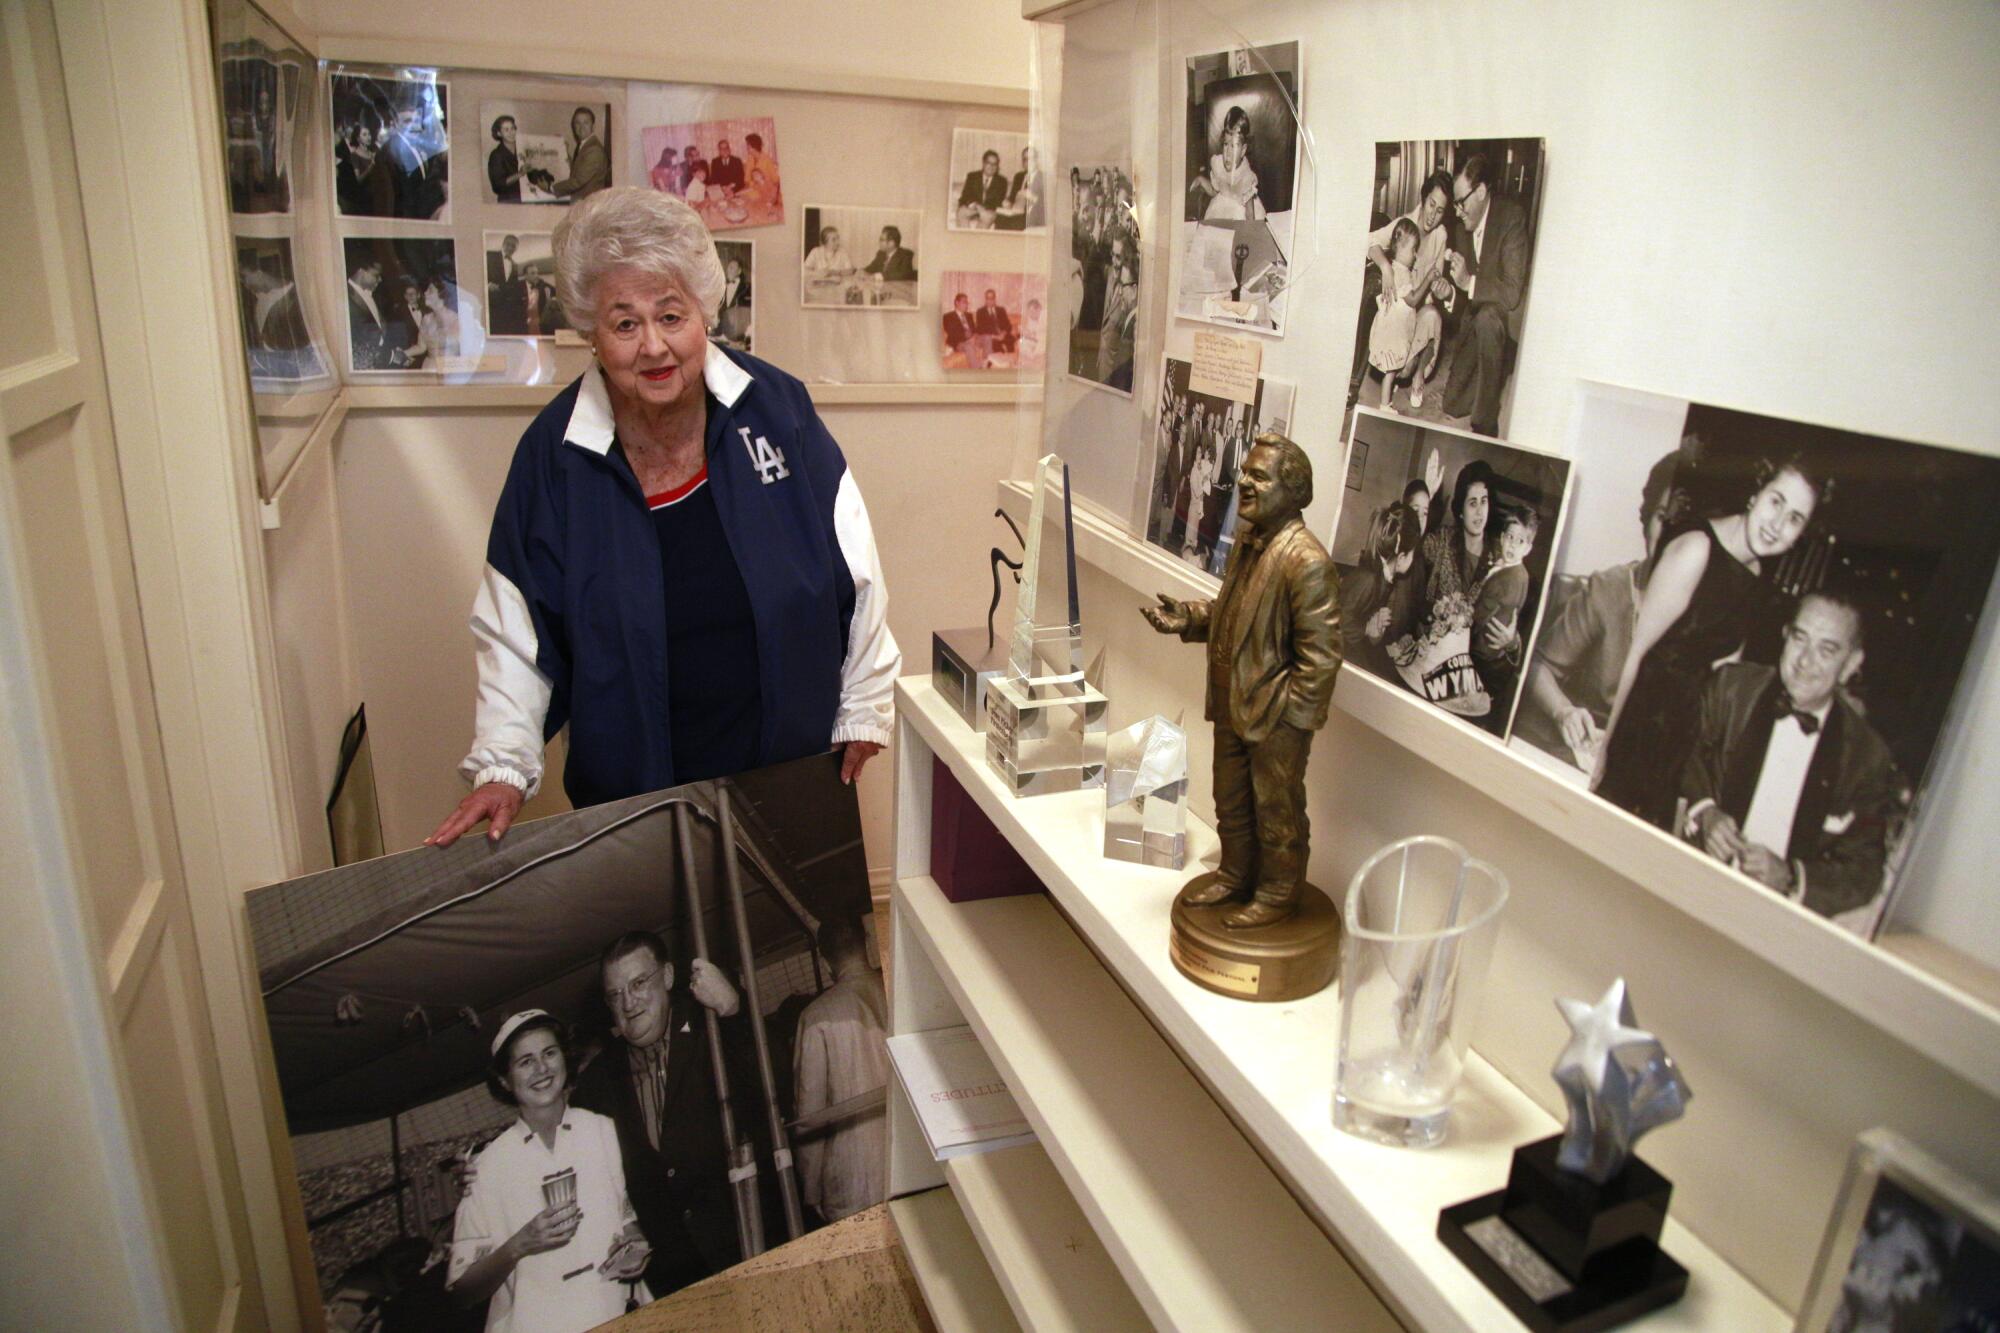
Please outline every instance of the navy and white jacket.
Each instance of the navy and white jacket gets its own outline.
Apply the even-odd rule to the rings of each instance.
[[[571,732],[564,787],[579,806],[675,786],[668,707],[665,587],[656,528],[639,483],[614,443],[614,418],[602,375],[595,365],[542,410],[517,447],[493,520],[485,574],[471,613],[479,677],[474,745],[460,768],[475,786],[501,780],[533,795],[542,781],[544,741],[567,724]],[[759,764],[808,755],[852,739],[888,743],[900,653],[888,628],[882,572],[866,510],[840,449],[818,417],[802,382],[763,361],[710,345],[703,372],[711,403],[706,445],[709,485],[753,607],[762,699]]]

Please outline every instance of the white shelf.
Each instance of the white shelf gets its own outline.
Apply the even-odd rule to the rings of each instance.
[[[1440,1209],[1503,1186],[1512,1148],[1559,1130],[1550,1116],[1476,1055],[1471,1059],[1451,1141],[1439,1151],[1415,1152],[1375,1145],[1332,1129],[1330,1111],[1338,1011],[1336,988],[1291,1004],[1253,1005],[1206,992],[1180,976],[1166,957],[1171,901],[1186,875],[1106,860],[1100,854],[1102,793],[1088,792],[1014,800],[988,771],[981,744],[922,677],[899,681],[898,867],[929,866],[909,815],[928,811],[928,756],[936,754],[1047,886],[1054,901],[1118,984],[1221,1102],[1297,1199],[1414,1329],[1486,1331],[1515,1326],[1500,1302],[1434,1237]],[[1004,924],[988,909],[1040,903],[1037,898],[950,907],[925,880],[897,886],[937,966],[1028,1109],[1033,1100],[1007,1066],[1007,1048],[1025,1039],[995,1023],[991,1038],[974,1011],[999,1003],[1019,1008],[1007,1020],[1029,1026],[1029,1041],[1050,1041],[1041,1025],[1069,1032],[1084,1024],[1069,996],[1082,982],[1063,976],[1059,989],[1035,972],[1031,989],[1017,996],[988,936]],[[1671,1218],[1662,1243],[1693,1275],[1686,1298],[1632,1327],[1648,1330],[1727,1329],[1735,1333],[1790,1327],[1786,1312]],[[1023,1073],[1055,1083],[1064,1098],[1091,1096],[1117,1068],[1109,1042],[1065,1037],[1046,1051],[1049,1068],[1025,1067]],[[1154,1145],[1162,1102],[1152,1097],[1144,1119],[1107,1124],[1093,1149],[1124,1158]],[[1036,1124],[1059,1169],[1079,1142]],[[1193,828],[1196,855],[1214,845],[1212,832]],[[1205,1227],[1196,1248],[1210,1247],[1217,1237]]]
[[[1896,952],[1867,943],[1819,915],[1769,892],[1665,833],[1591,796],[1588,792],[1508,750],[1497,739],[1455,721],[1398,687],[1359,671],[1344,670],[1333,695],[1336,707],[1655,895],[1984,1091],[2000,1097],[2000,1007],[1988,987],[1963,989]],[[1148,597],[1157,590],[1181,597],[1212,597],[1220,582],[1128,534],[1101,515],[1078,507],[1075,524],[1077,557]],[[1004,481],[999,486],[1000,505],[1024,522],[1029,490],[1024,482]]]
[[[888,1206],[909,1263],[932,1317],[943,1333],[1021,1333],[1004,1296],[981,1257],[978,1244],[950,1190],[942,1187],[892,1200]]]
[[[989,1153],[953,1158],[943,1165],[951,1188],[1019,1324],[1035,1333],[1111,1333],[1152,1327],[1043,1147],[1031,1144]]]
[[[1036,894],[952,905],[928,876],[898,880],[893,901],[1038,1133],[1042,1146],[1153,1326],[1202,1333],[1320,1327],[1334,1310],[1355,1333],[1398,1329],[1393,1317],[1304,1212],[1047,899]]]

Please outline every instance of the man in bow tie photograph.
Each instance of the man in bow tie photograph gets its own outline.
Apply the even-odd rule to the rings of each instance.
[[[1802,596],[1782,636],[1778,666],[1736,662],[1717,669],[1703,693],[1697,743],[1682,774],[1682,794],[1688,805],[1682,833],[1713,857],[1829,917],[1870,902],[1882,887],[1890,822],[1899,804],[1900,778],[1888,746],[1845,692],[1864,664],[1863,617],[1859,607],[1836,592],[1818,591]]]

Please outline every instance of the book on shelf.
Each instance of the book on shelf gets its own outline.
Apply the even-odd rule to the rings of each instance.
[[[893,1066],[915,1112],[929,1150],[937,1160],[1007,1148],[1035,1141],[1036,1137],[986,1051],[969,1025],[891,1036],[887,1042]]]

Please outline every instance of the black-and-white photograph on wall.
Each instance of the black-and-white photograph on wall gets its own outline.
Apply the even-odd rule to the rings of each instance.
[[[329,78],[336,200],[340,214],[351,217],[380,217],[439,222],[450,222],[449,92],[447,82],[422,78],[333,72]]]
[[[520,99],[486,100],[480,105],[480,122],[486,129],[485,169],[482,175],[482,196],[487,203],[565,205],[611,185],[613,181],[611,108],[609,103]]]
[[[751,241],[717,239],[714,244],[724,271],[724,288],[720,303],[717,324],[712,334],[713,340],[724,346],[747,353],[754,352],[753,292],[755,243]]]
[[[804,208],[801,265],[801,299],[804,306],[843,309],[881,308],[915,310],[918,304],[918,252],[921,242],[922,210],[860,206],[808,205]]]
[[[1296,41],[1189,56],[1187,63],[1185,164],[1181,273],[1176,313],[1185,318],[1282,335],[1285,327],[1287,283],[1293,261],[1299,187],[1300,44]]]
[[[479,306],[459,286],[454,243],[446,237],[348,237],[342,242],[351,371],[360,373],[446,369],[466,356],[477,357],[486,335]]]
[[[287,214],[292,211],[292,149],[300,123],[300,92],[305,85],[304,64],[298,59],[272,59],[262,42],[253,39],[234,44],[235,54],[226,49],[219,60],[219,88],[224,119],[227,175],[231,212],[242,215]]]
[[[872,948],[871,906],[855,788],[839,782],[839,756],[824,755],[517,825],[496,845],[481,836],[347,866],[251,892],[246,903],[277,1079],[320,1289],[330,1310],[368,1306],[382,1328],[583,1330],[886,1198],[886,1003]],[[540,1219],[561,1238],[516,1260],[504,1242]]]
[[[1587,384],[1576,414],[1574,451],[1581,484],[1551,585],[1551,614],[1536,645],[1511,745],[1551,771],[1680,838],[1759,885],[1871,938],[1888,905],[2000,556],[2000,459]]]
[[[1126,167],[1108,164],[1072,166],[1068,172],[1070,220],[1070,257],[1064,283],[1069,320],[1068,375],[1127,396],[1132,392],[1140,291],[1140,238],[1133,177]]]
[[[1254,402],[1246,403],[1198,389],[1191,361],[1163,357],[1159,411],[1155,430],[1153,483],[1149,499],[1146,538],[1195,568],[1218,576],[1223,572],[1238,525],[1236,481],[1241,462],[1257,435],[1268,430],[1291,434],[1296,387],[1289,382],[1258,377]]]
[[[1363,288],[1347,400],[1491,436],[1503,436],[1527,304],[1544,169],[1541,138],[1383,142],[1376,145],[1369,232],[1362,248]]]
[[[1027,134],[960,127],[954,129],[949,174],[947,225],[949,230],[1044,232],[1048,226],[1046,183],[1039,152]]]
[[[567,325],[555,287],[551,235],[547,232],[486,230],[483,235],[489,332],[494,336],[548,338]]]
[[[239,235],[234,238],[240,307],[254,392],[269,392],[326,375],[326,364],[300,295],[290,236],[259,237]]]
[[[1568,459],[1363,408],[1352,415],[1346,486],[1329,549],[1339,569],[1344,660],[1349,667],[1372,674],[1496,736],[1505,735],[1526,657],[1543,609],[1543,594],[1571,480]]]

